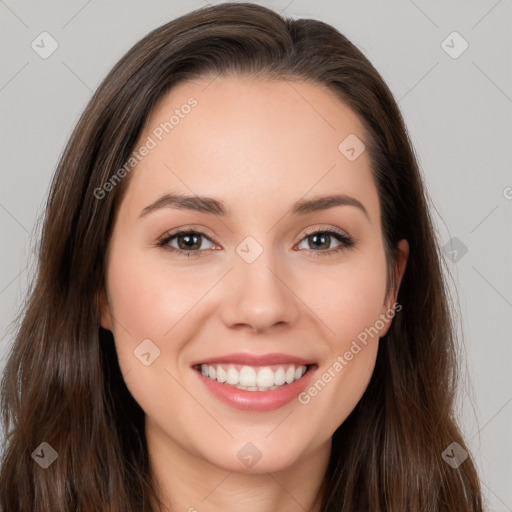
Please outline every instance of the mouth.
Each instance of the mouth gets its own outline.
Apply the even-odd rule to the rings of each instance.
[[[211,397],[235,409],[259,413],[277,409],[291,403],[312,381],[314,375],[319,368],[317,361],[304,359],[290,354],[278,353],[265,354],[259,355],[239,352],[195,361],[190,364],[191,369]]]

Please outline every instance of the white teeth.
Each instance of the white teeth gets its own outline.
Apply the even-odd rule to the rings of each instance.
[[[274,385],[274,380],[275,378],[274,373],[271,369],[267,367],[268,368],[263,368],[258,372],[257,377],[257,385],[260,387],[270,387]]]
[[[275,385],[279,386],[284,384],[286,381],[286,375],[284,369],[281,367],[275,372],[274,377],[274,381]]]
[[[299,379],[307,372],[307,366],[284,365],[280,365],[261,367],[253,367],[245,365],[241,366],[231,364],[227,365],[213,364],[212,365],[202,364],[201,369],[202,375],[222,383],[234,386],[239,389],[251,391],[269,391],[286,384],[290,384]]]
[[[227,384],[234,385],[240,384],[239,383],[239,373],[234,367],[230,365],[228,368],[227,373]]]
[[[221,383],[226,382],[227,378],[227,372],[220,366],[218,366],[217,369],[217,373],[216,380]]]
[[[239,381],[241,385],[249,387],[256,386],[257,378],[256,372],[253,367],[247,366],[243,366],[239,374]]]

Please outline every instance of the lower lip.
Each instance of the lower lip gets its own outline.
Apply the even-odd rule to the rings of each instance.
[[[204,384],[211,392],[215,396],[223,402],[238,410],[262,412],[273,410],[280,408],[292,401],[295,398],[307,387],[318,367],[314,365],[308,368],[308,370],[300,379],[290,384],[285,384],[274,390],[264,391],[248,391],[239,389],[233,386],[221,383],[213,379],[203,376],[201,372],[193,368],[193,370]]]

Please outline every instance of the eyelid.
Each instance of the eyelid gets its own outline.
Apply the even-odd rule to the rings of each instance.
[[[337,234],[347,239],[354,239],[347,232],[339,228],[335,228],[331,226],[321,227],[316,226],[311,228],[307,228],[300,236],[298,242],[302,241],[303,239],[312,234],[320,232],[324,232]]]
[[[215,241],[215,237],[209,233],[208,229],[202,226],[186,225],[187,226],[171,229],[167,231],[157,239],[157,243],[168,238],[176,236],[180,234],[186,234],[190,233],[199,234],[206,238],[217,245],[221,245]]]

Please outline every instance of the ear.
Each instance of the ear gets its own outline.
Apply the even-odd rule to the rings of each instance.
[[[397,299],[399,289],[404,275],[409,254],[409,245],[407,239],[401,239],[397,245],[395,264],[393,270],[393,281],[390,287],[390,291],[384,303],[381,315],[388,319],[385,324],[379,335],[381,337],[387,333],[391,324],[390,311],[394,310],[394,305]],[[401,305],[398,305],[397,310],[401,309]]]
[[[98,295],[98,300],[100,324],[104,329],[112,331],[112,318],[110,305],[108,299],[107,293],[105,287],[102,287]]]

